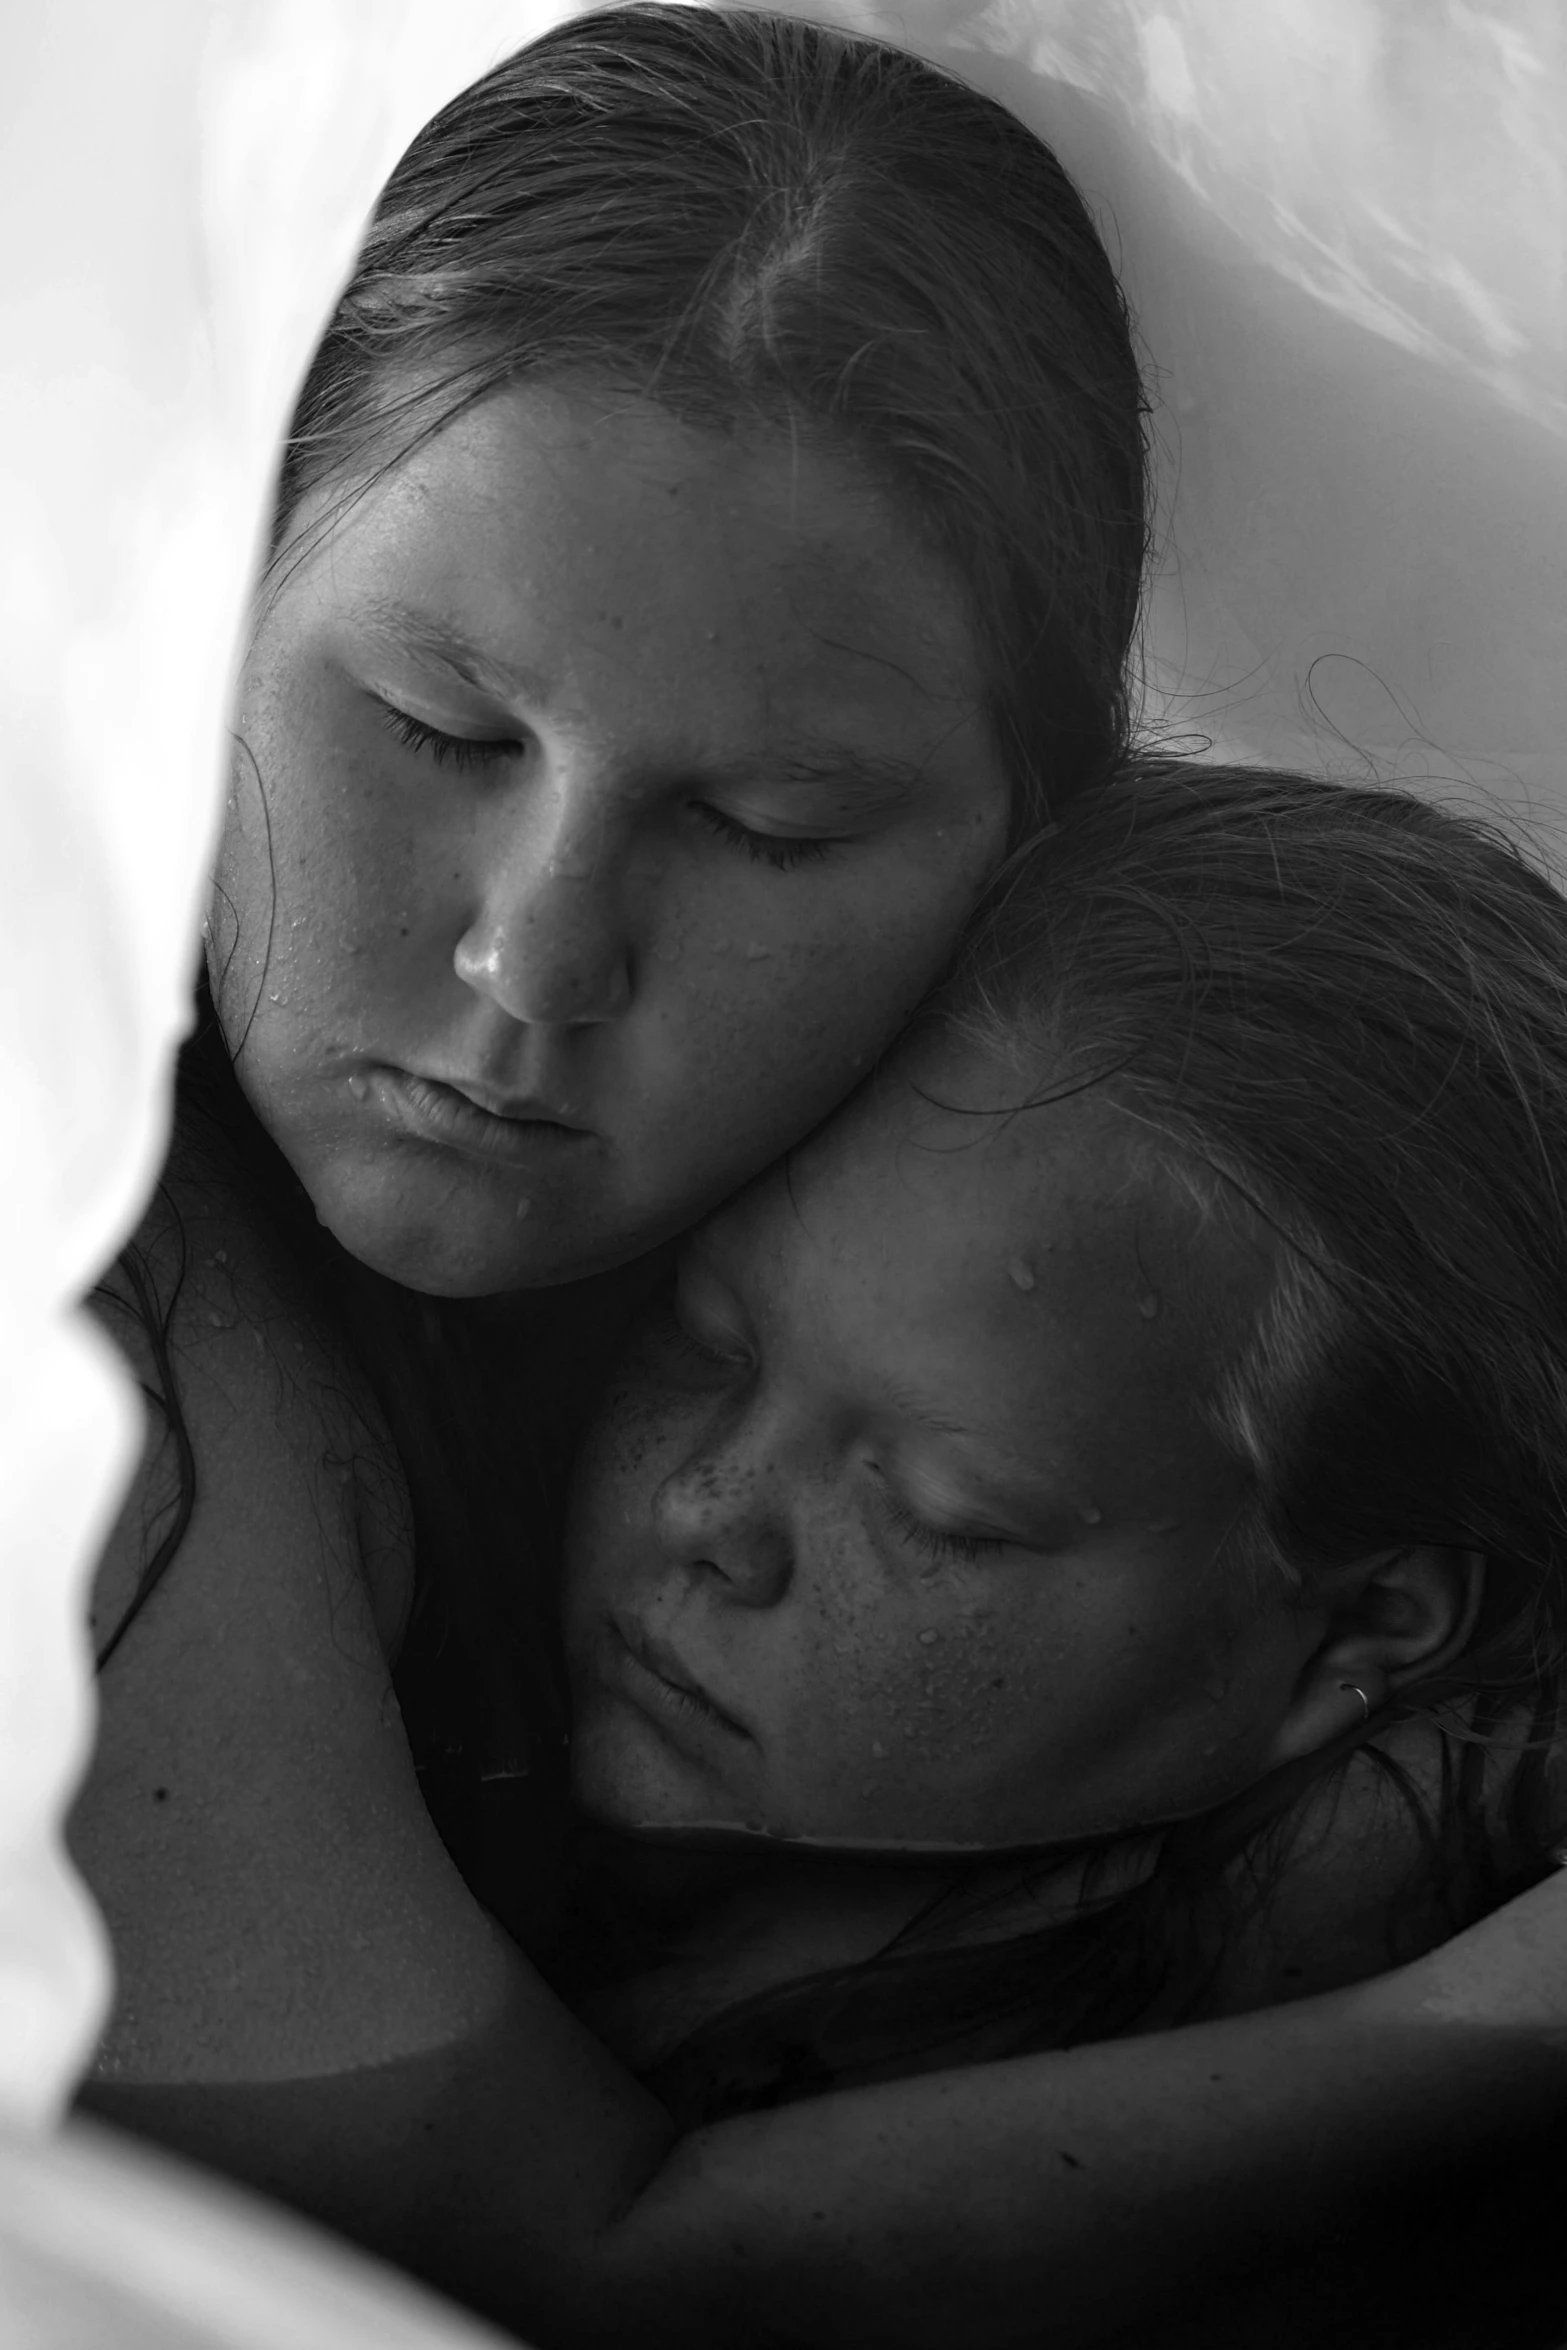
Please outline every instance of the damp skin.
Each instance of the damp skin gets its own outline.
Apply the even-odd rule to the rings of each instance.
[[[864,1849],[967,1850],[1045,1843],[1197,1812],[1271,1767],[1270,1740],[1321,1628],[1311,1612],[1214,1564],[1244,1488],[1198,1407],[1224,1337],[1264,1296],[1270,1268],[1252,1244],[1203,1230],[1189,1199],[1140,1170],[1130,1122],[1087,1097],[1004,1119],[982,1109],[1009,1098],[1004,1074],[927,1047],[899,1063],[806,1149],[712,1220],[685,1250],[675,1304],[640,1331],[583,1455],[573,1504],[565,1614],[576,1711],[575,1762],[580,1799],[614,1826],[697,1840],[726,1832]]]
[[[1005,839],[1008,790],[990,741],[962,591],[849,464],[772,439],[693,432],[647,404],[525,386],[493,397],[419,451],[314,539],[312,506],[264,604],[241,685],[231,794],[209,924],[209,964],[242,1084],[331,1230],[360,1259],[415,1288],[471,1295],[565,1279],[623,1260],[688,1225],[826,1114],[898,1031],[948,951]]]

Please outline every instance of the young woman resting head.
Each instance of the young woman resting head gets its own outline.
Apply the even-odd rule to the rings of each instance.
[[[330,1230],[355,1257],[416,1290],[467,1297],[575,1278],[664,1240],[786,1147],[840,1099],[929,988],[1005,847],[1108,768],[1125,731],[1125,667],[1146,545],[1142,392],[1119,288],[1087,211],[1049,150],[1000,106],[896,48],[765,14],[627,6],[574,19],[497,68],[425,128],[387,185],[357,268],[307,377],[285,455],[272,562],[246,669],[209,957],[218,1012],[243,1090]]]
[[[696,1879],[677,1929],[580,1969],[588,2013],[679,2110],[702,2116],[953,2059],[1056,2046],[1324,1989],[1430,1946],[1546,1872],[1560,1817],[1551,1772],[1567,1583],[1567,1235],[1557,1185],[1567,1158],[1567,904],[1499,838],[1407,796],[1259,772],[1153,762],[1135,768],[1017,868],[939,1001],[846,1110],[685,1245],[674,1304],[639,1332],[580,1465],[566,1593],[577,1793],[592,1815],[641,1839],[763,1847],[774,1858]]]

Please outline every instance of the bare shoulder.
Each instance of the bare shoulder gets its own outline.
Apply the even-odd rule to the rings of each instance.
[[[166,1192],[100,1298],[100,1312],[149,1394],[146,1456],[98,1575],[93,1616],[104,1667],[98,1752],[70,1826],[73,1850],[111,1926],[120,1993],[99,2066],[109,2079],[214,2081],[292,2077],[392,2059],[463,2029],[463,2014],[499,1994],[493,1931],[451,1868],[420,1801],[386,1661],[408,1600],[411,1516],[394,1454],[369,1395],[234,1201],[198,1186]]]

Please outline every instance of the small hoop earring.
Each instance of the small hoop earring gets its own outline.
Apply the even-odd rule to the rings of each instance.
[[[1372,1708],[1366,1695],[1359,1685],[1342,1680],[1339,1685],[1341,1691],[1350,1691],[1358,1697],[1363,1709],[1363,1723],[1369,1721]]]

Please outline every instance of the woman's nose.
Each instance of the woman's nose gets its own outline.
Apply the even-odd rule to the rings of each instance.
[[[623,856],[601,822],[586,820],[569,806],[564,810],[535,809],[482,878],[478,908],[455,950],[455,968],[462,981],[520,1023],[557,1027],[612,1021],[626,1009],[632,993],[631,944],[625,919]]]
[[[793,1572],[793,1541],[775,1476],[763,1461],[734,1447],[700,1451],[667,1477],[654,1495],[654,1532],[665,1558],[693,1573],[717,1578],[737,1603],[760,1608],[777,1604],[789,1587]]]

